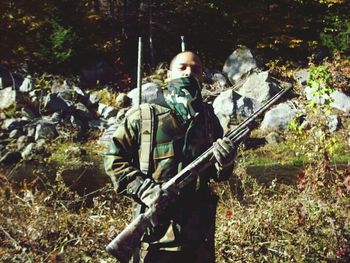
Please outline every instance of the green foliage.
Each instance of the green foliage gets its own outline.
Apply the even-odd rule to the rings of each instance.
[[[328,15],[324,21],[326,25],[322,32],[320,33],[320,37],[322,44],[333,52],[340,51],[338,52],[350,54],[350,20],[349,15],[344,16],[334,15]]]
[[[49,32],[49,36],[48,40],[42,45],[41,50],[38,54],[38,58],[40,58],[43,62],[47,64],[55,67],[59,66],[72,59],[77,53],[76,47],[77,49],[79,39],[77,35],[73,30],[72,27],[65,27],[61,25],[55,20],[51,20],[48,22]]]

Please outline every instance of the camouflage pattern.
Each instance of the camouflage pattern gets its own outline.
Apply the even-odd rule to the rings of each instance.
[[[174,109],[166,103],[164,98],[156,104],[151,104],[155,111],[154,144],[150,176],[158,183],[166,182],[212,145],[215,140],[224,134],[217,118],[214,114],[212,107],[202,102],[199,92],[191,105],[196,114],[185,122]],[[210,193],[208,185],[209,180],[223,173],[230,173],[233,168],[222,171],[218,171],[213,167],[207,169],[198,179],[183,189],[179,199],[165,211],[156,227],[148,229],[142,239],[142,250],[151,250],[184,251],[208,244],[207,249],[211,248],[210,252],[213,256],[213,241],[215,222],[216,198]],[[146,177],[139,169],[140,137],[140,112],[137,108],[130,112],[122,125],[118,128],[113,137],[109,150],[104,157],[106,172],[111,178],[117,192],[131,196],[137,201],[136,190]]]

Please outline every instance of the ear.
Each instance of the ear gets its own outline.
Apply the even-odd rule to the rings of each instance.
[[[171,81],[171,77],[172,73],[171,70],[169,70],[167,72],[167,76],[166,81],[167,83],[170,79]]]

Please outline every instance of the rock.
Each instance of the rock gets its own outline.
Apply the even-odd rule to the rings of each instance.
[[[2,125],[1,128],[5,130],[11,131],[15,129],[23,129],[24,127],[28,122],[28,121],[16,118],[9,118],[11,119],[6,119],[4,120]]]
[[[72,101],[73,99],[74,89],[72,88],[68,85],[66,80],[64,80],[63,83],[57,83],[57,82],[52,86],[51,91],[52,94],[57,94],[57,98],[58,97],[65,101]]]
[[[222,73],[227,76],[230,82],[234,85],[238,82],[243,79],[248,75],[254,70],[257,68],[257,64],[251,52],[248,48],[243,46],[237,49],[227,58],[223,67]]]
[[[221,124],[225,131],[229,128],[229,123],[233,120],[239,118],[237,117],[245,118],[249,116],[254,112],[260,107],[260,103],[256,101],[246,97],[244,97],[235,92],[231,90],[227,90],[219,94],[219,96],[214,100],[213,104],[214,112],[218,117]]]
[[[330,132],[333,132],[337,130],[339,126],[339,123],[338,116],[334,115],[328,115],[327,117],[328,125]]]
[[[306,85],[309,78],[310,74],[307,69],[302,69],[297,71],[293,74],[294,81],[295,80],[298,84],[300,86],[304,86]]]
[[[35,148],[36,144],[32,142],[33,143],[29,143],[24,149],[21,153],[22,158],[26,160],[27,159],[34,154],[35,150]]]
[[[276,144],[280,143],[284,141],[283,137],[282,137],[276,132],[272,132],[268,134],[265,138],[265,141],[266,139],[267,143],[272,144]]]
[[[99,103],[98,110],[98,114],[104,118],[107,119],[111,117],[116,116],[118,111],[117,110],[117,109],[111,106],[105,105],[107,104]]]
[[[83,103],[79,103],[75,104],[75,106],[77,115],[84,121],[87,122],[92,120],[95,119],[95,118],[91,112],[89,110]]]
[[[142,97],[141,99],[142,103],[145,103],[153,101],[157,98],[161,88],[160,89],[160,85],[150,82],[152,83],[147,83],[142,85]],[[132,102],[132,106],[134,106],[138,105],[139,101],[139,91],[137,88],[133,88],[127,95],[130,99],[131,97]]]
[[[88,100],[90,105],[94,105],[98,103],[100,100],[100,96],[98,92],[92,92],[89,96],[89,100]]]
[[[35,115],[30,109],[26,108],[21,108],[21,115],[28,118],[29,119],[34,119],[35,117]]]
[[[6,88],[5,88],[1,90],[0,91],[0,110],[3,110],[9,108],[10,106],[15,104],[16,100],[16,91],[14,90],[10,87]]]
[[[116,98],[116,108],[121,109],[121,108],[125,108],[130,106],[132,101],[127,95],[128,94],[122,93],[120,93]]]
[[[65,100],[57,96],[57,94],[48,94],[44,99],[43,108],[48,112],[64,112],[68,111],[72,103]]]
[[[20,152],[18,151],[8,151],[10,152],[6,152],[0,159],[0,164],[7,165],[11,165],[16,163],[21,160],[22,156]]]
[[[101,131],[105,130],[108,126],[106,121],[104,120],[96,119],[98,120],[93,120],[88,122],[88,127],[91,129],[99,129],[97,130]]]
[[[349,112],[350,110],[350,97],[345,94],[344,93],[339,91],[336,91],[331,94],[331,99],[332,97],[333,101],[331,104],[331,107],[338,109],[345,112]]]
[[[268,100],[272,96],[280,91],[279,87],[275,83],[270,80],[268,71],[263,71],[265,72],[255,72],[250,75],[245,82],[237,91],[240,95],[253,99],[259,102],[262,102]]]
[[[28,142],[28,137],[24,135],[21,135],[17,140],[17,149],[20,150],[26,147],[26,146]]]
[[[223,74],[219,73],[214,73],[211,79],[212,79],[212,81],[219,83],[220,87],[226,87],[227,83],[227,79]]]
[[[296,110],[293,104],[289,102],[285,102],[287,103],[281,103],[276,106],[276,107],[272,109],[267,112],[266,113],[260,127],[261,130],[266,131],[274,130],[275,131],[282,130],[286,130],[288,127],[288,123],[294,118],[296,114]]]
[[[40,139],[45,139],[50,140],[56,138],[58,135],[58,133],[56,129],[54,124],[47,122],[46,122],[43,121],[38,124],[37,124],[36,128],[35,137],[34,136],[35,141],[38,141]]]
[[[9,138],[13,139],[17,139],[18,138],[23,134],[20,130],[16,129],[15,129],[11,131],[9,135]]]
[[[85,126],[83,122],[78,118],[72,115],[71,117],[70,115],[70,122],[72,126],[72,127],[76,129],[78,133],[78,136],[81,136],[85,131]]]
[[[33,90],[32,78],[29,74],[28,76],[26,76],[21,85],[19,88],[19,91],[22,92],[29,92]]]

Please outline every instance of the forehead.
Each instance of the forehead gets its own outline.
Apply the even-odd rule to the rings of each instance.
[[[176,56],[173,63],[174,66],[183,64],[190,65],[197,65],[201,66],[201,62],[197,55],[193,54],[195,53],[188,52],[184,52],[186,53],[182,53]]]

